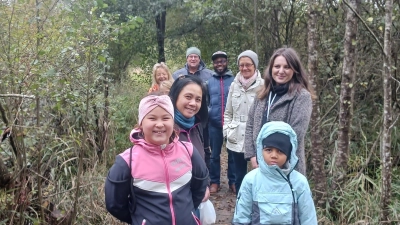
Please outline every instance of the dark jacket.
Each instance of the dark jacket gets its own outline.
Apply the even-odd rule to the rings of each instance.
[[[209,146],[204,146],[204,142],[203,129],[201,123],[196,123],[194,126],[189,129],[185,129],[181,128],[177,123],[177,125],[179,128],[179,140],[192,143],[195,149],[197,149],[199,153],[204,160],[205,156],[204,149],[206,147],[208,148]]]
[[[207,82],[207,88],[209,97],[209,124],[215,127],[222,128],[224,119],[224,113],[228,95],[230,86],[234,79],[234,77],[231,71],[227,70],[224,75],[219,75],[215,73],[213,75]]]
[[[203,82],[207,81],[212,75],[213,73],[214,72],[208,69],[207,69],[203,61],[201,60],[200,59],[200,64],[198,70],[194,73],[193,74],[189,72],[189,69],[186,62],[184,67],[176,71],[172,74],[173,79],[175,80],[181,75],[195,75],[199,77]]]
[[[208,172],[203,160],[191,143],[185,142],[181,143],[177,138],[171,143],[167,145],[162,149],[158,146],[148,143],[140,137],[139,132],[132,132],[131,139],[134,143],[131,160],[132,168],[129,168],[130,156],[130,148],[125,151],[116,157],[116,161],[110,170],[106,180],[105,189],[105,196],[106,208],[112,215],[120,220],[133,225],[141,225],[143,220],[146,219],[146,225],[170,224],[177,225],[197,225],[196,219],[192,211],[198,207],[204,196],[208,182]],[[133,188],[136,201],[136,210],[134,214],[129,213],[133,207],[127,199],[130,194],[131,182],[131,176],[134,176]]]

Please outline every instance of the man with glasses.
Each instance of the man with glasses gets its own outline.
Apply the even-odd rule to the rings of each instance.
[[[174,80],[178,78],[179,76],[184,75],[195,75],[199,77],[204,82],[208,80],[212,75],[213,72],[211,70],[207,69],[205,63],[202,61],[201,56],[201,51],[196,47],[191,47],[187,49],[186,53],[186,57],[187,61],[184,67],[174,72],[172,76],[173,76]]]
[[[226,53],[221,51],[217,51],[212,56],[214,71],[213,75],[207,82],[207,86],[209,102],[209,119],[208,128],[210,136],[211,157],[210,172],[211,185],[210,188],[210,193],[215,193],[219,191],[220,187],[220,175],[221,169],[220,156],[223,143],[223,124],[224,118],[223,118],[228,94],[230,86],[234,79],[232,72],[228,68],[228,57]],[[228,174],[229,190],[234,193],[236,193],[235,182],[235,169],[232,155],[228,151]]]

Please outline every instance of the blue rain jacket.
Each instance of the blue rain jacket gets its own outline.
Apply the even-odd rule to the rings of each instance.
[[[264,124],[259,133],[256,143],[259,168],[253,170],[246,175],[238,194],[234,217],[232,223],[234,225],[242,225],[246,224],[259,225],[270,225],[274,224],[291,225],[295,224],[312,225],[318,225],[317,221],[316,212],[312,197],[311,191],[306,177],[294,170],[299,158],[296,156],[297,142],[296,134],[289,124],[279,121],[275,121]],[[262,151],[263,151],[262,140],[275,132],[279,132],[288,135],[291,141],[292,147],[291,157],[282,169],[275,165],[270,166],[264,161]]]

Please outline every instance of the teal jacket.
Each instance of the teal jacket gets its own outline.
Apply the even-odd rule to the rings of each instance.
[[[279,121],[265,123],[261,129],[257,138],[256,144],[259,168],[253,170],[246,175],[238,194],[234,217],[232,223],[234,225],[250,224],[254,225],[273,224],[279,224],[290,225],[295,224],[312,225],[317,224],[316,210],[314,205],[310,188],[306,177],[294,170],[299,158],[296,156],[297,142],[296,134],[289,124]],[[276,132],[279,132],[288,135],[291,141],[292,147],[291,157],[282,169],[275,165],[271,166],[267,165],[262,156],[262,139]]]

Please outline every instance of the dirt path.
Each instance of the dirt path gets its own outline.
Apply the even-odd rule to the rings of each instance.
[[[224,147],[221,152],[221,185],[220,183],[221,190],[217,193],[211,195],[210,200],[214,205],[216,212],[217,218],[215,224],[222,225],[226,225],[231,224],[234,212],[236,200],[236,194],[229,192],[227,174],[227,152]]]

